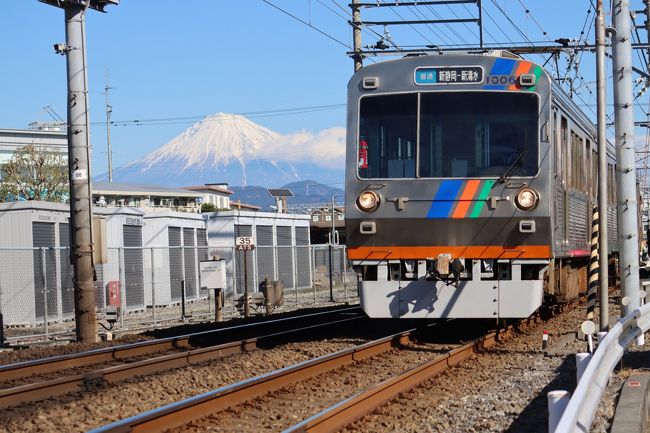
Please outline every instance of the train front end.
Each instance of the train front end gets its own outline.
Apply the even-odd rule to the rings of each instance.
[[[346,181],[346,224],[348,255],[357,274],[362,307],[370,317],[417,318],[517,318],[530,316],[543,302],[544,278],[551,256],[550,180],[548,123],[550,80],[539,66],[520,59],[482,55],[438,55],[408,58],[371,65],[358,71],[349,82]]]

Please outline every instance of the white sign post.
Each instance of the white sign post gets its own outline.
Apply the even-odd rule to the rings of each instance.
[[[244,317],[249,317],[250,315],[249,294],[248,287],[247,256],[247,252],[255,249],[255,239],[251,236],[238,236],[235,240],[235,250],[243,252],[244,266]]]
[[[222,321],[222,294],[226,287],[226,271],[225,260],[213,260],[209,261],[200,261],[200,279],[201,287],[207,288],[208,290],[213,289],[215,294],[215,319],[218,323]]]

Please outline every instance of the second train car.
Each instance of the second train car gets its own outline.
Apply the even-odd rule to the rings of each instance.
[[[591,211],[597,196],[597,149],[595,125],[541,67],[505,51],[479,55],[463,54],[416,56],[369,65],[356,72],[348,84],[346,191],[346,223],[348,255],[358,276],[362,309],[371,317],[416,318],[520,318],[529,316],[545,301],[565,301],[586,290],[590,243]],[[614,150],[610,147],[608,151],[609,202],[607,216],[609,222],[610,254],[617,251]]]

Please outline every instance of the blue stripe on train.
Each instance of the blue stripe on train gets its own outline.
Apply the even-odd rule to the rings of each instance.
[[[427,218],[448,218],[454,204],[457,196],[464,182],[463,180],[449,180],[447,181],[443,181],[435,195],[430,208],[427,214]]]
[[[515,65],[516,61],[512,59],[500,58],[496,59],[490,72],[490,75],[509,75],[512,71]]]

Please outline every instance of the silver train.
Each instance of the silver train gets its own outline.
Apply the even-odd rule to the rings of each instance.
[[[597,154],[596,129],[588,118],[541,67],[504,51],[485,55],[435,55],[412,57],[370,65],[355,73],[348,85],[346,192],[346,232],[349,257],[358,276],[361,305],[370,317],[417,318],[528,318],[545,301],[562,303],[586,291],[591,231],[591,210],[597,195]],[[608,150],[609,202],[607,216],[609,224],[610,254],[617,254],[616,198],[614,148]]]

